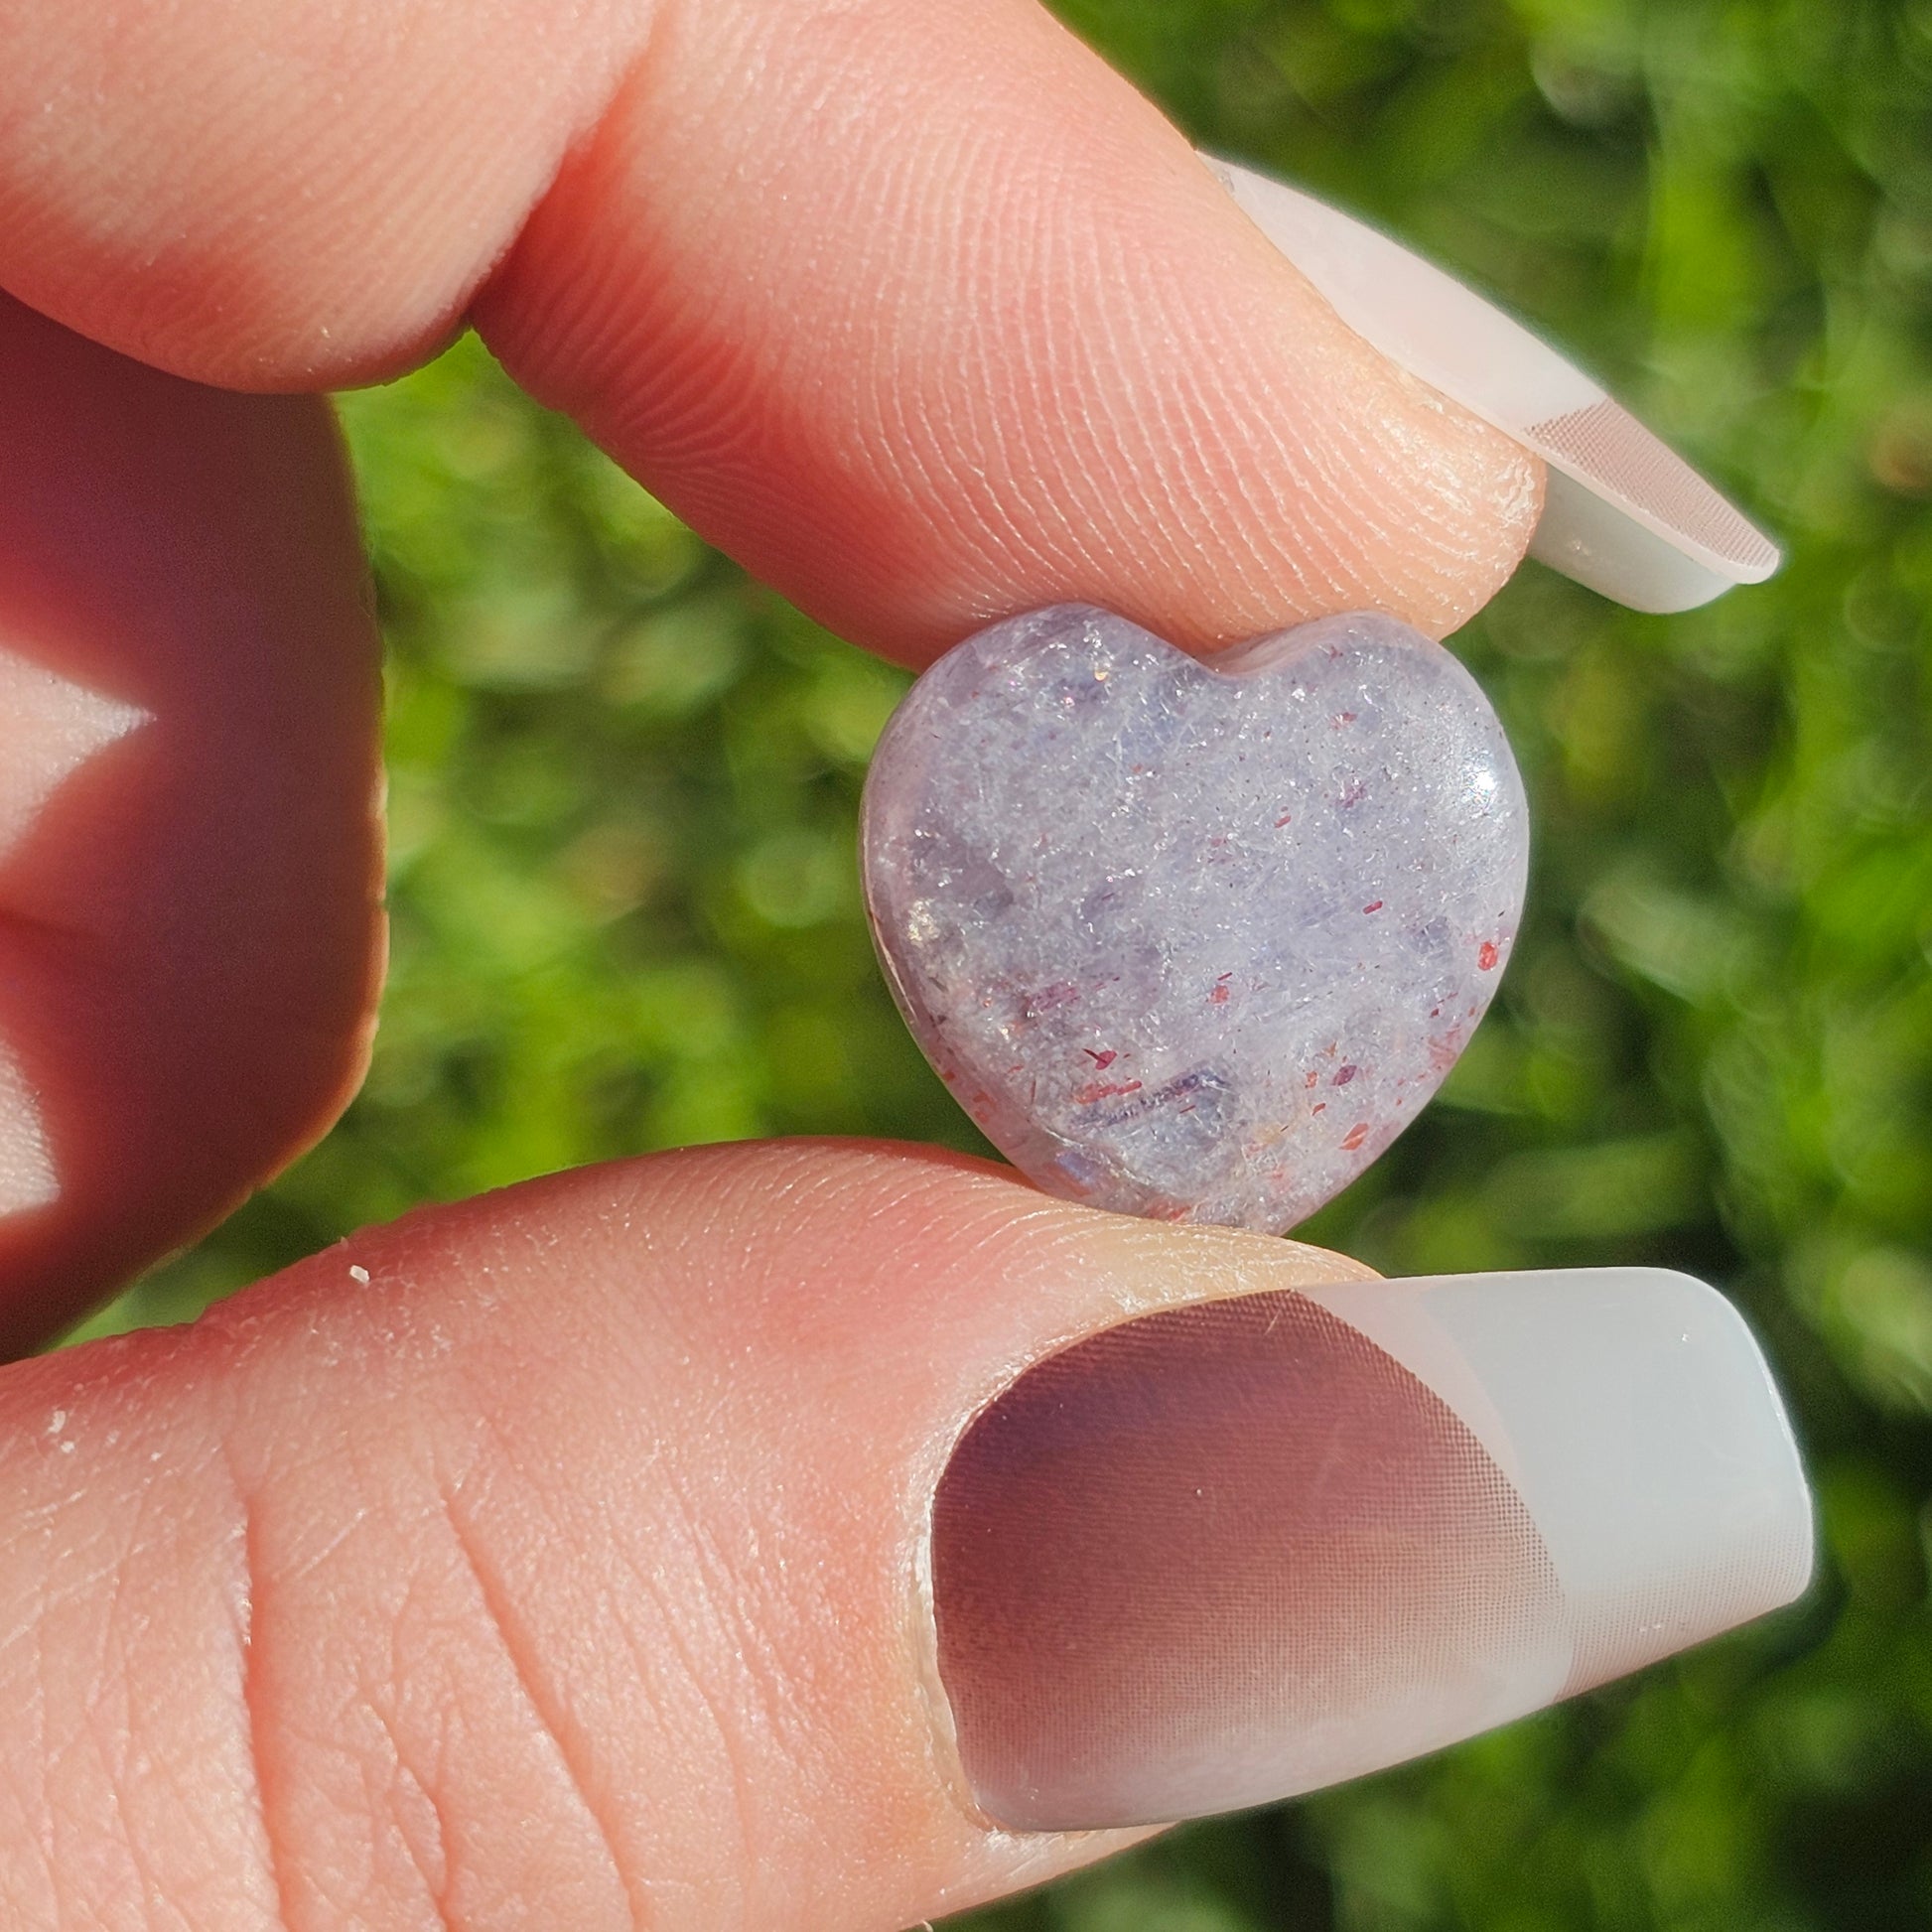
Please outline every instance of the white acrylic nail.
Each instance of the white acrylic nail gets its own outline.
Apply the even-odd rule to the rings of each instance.
[[[1811,1503],[1791,1429],[1758,1344],[1732,1306],[1715,1290],[1687,1275],[1653,1268],[1614,1268],[1356,1283],[1309,1293],[1431,1386],[1456,1411],[1521,1497],[1542,1539],[1562,1593],[1562,1680],[1541,1689],[1537,1701],[1586,1689],[1650,1663],[1790,1600],[1806,1587],[1814,1555]]]
[[[1813,1556],[1811,1508],[1791,1432],[1755,1340],[1722,1296],[1685,1276],[1645,1268],[1353,1282],[1183,1305],[1120,1324],[1037,1363],[976,1418],[956,1449],[935,1498],[931,1566],[940,1672],[966,1776],[985,1814],[1009,1828],[1059,1830],[1155,1823],[1285,1798],[1429,1752],[1674,1652],[1788,1601],[1805,1587]]]
[[[1614,601],[1648,613],[1691,610],[1734,586],[1768,579],[1781,561],[1775,544],[1581,369],[1482,297],[1397,241],[1304,193],[1225,160],[1201,157],[1241,207],[1357,334],[1403,368],[1530,450],[1549,467],[1545,505],[1530,554]]]

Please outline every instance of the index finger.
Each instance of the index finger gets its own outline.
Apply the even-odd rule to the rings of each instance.
[[[480,8],[423,0],[368,16],[329,1],[137,13],[91,0],[60,21],[22,15],[0,39],[0,281],[75,329],[202,380],[275,388],[365,379],[425,355],[467,312],[528,387],[568,411],[683,517],[837,631],[916,662],[989,618],[1060,598],[1095,601],[1195,647],[1341,608],[1381,607],[1441,634],[1477,609],[1516,563],[1537,515],[1539,470],[1513,443],[1399,372],[1350,331],[1248,221],[1162,117],[1029,0],[670,0],[583,9],[564,30],[541,0]],[[79,124],[35,111],[54,92],[90,103]]]

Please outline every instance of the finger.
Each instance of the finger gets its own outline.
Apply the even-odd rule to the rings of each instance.
[[[984,619],[1069,597],[1119,607],[1187,643],[1223,642],[1284,620],[1366,604],[1448,629],[1481,604],[1514,564],[1535,517],[1534,467],[1494,433],[1392,370],[1273,252],[1166,122],[1028,0],[969,5],[872,4],[664,11],[645,61],[566,168],[477,305],[483,333],[534,392],[567,408],[699,527],[846,634],[924,656]]]
[[[559,1177],[365,1233],[203,1321],[17,1366],[0,1381],[0,1707],[12,1714],[0,1800],[0,1893],[23,1924],[111,1923],[120,1898],[202,1932],[279,1924],[896,1928],[1042,1877],[1122,1842],[1108,1827],[1244,1802],[1375,1767],[1641,1662],[1783,1598],[1802,1584],[1810,1529],[1788,1436],[1749,1336],[1710,1290],[1654,1271],[1375,1285],[1349,1263],[1252,1235],[1116,1218],[1043,1200],[981,1164],[891,1149],[809,1144],[709,1149]]]
[[[1518,559],[1536,517],[1540,472],[1511,442],[1402,374],[1352,334],[1258,232],[1160,116],[1028,0],[746,0],[585,8],[565,32],[536,0],[510,0],[480,16],[440,0],[346,18],[330,0],[122,15],[95,1],[76,26],[22,18],[0,56],[0,276],[71,325],[200,377],[267,386],[358,378],[419,358],[473,306],[486,336],[528,387],[567,410],[698,529],[841,632],[916,661],[989,617],[1065,598],[1101,603],[1195,646],[1322,612],[1373,605],[1443,632],[1482,603]],[[99,102],[86,139],[57,143],[31,106],[54,90]],[[144,81],[170,71],[194,76],[174,91]]]
[[[0,296],[0,443],[13,457],[0,506],[0,1350],[26,1348],[136,1268],[203,1230],[328,1125],[364,1063],[380,943],[374,640],[341,454],[326,407],[308,399],[245,398],[207,390],[113,355]]]

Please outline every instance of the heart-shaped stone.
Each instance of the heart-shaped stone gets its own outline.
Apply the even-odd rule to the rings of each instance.
[[[907,1023],[942,1076],[987,1137],[1047,1191],[1116,1210],[1280,1231],[1301,1220],[1360,1173],[1412,1119],[1457,1057],[1490,999],[1518,927],[1529,831],[1522,783],[1500,724],[1472,677],[1449,651],[1396,620],[1370,613],[1308,622],[1202,664],[1127,621],[1087,607],[1057,607],[998,624],[956,646],[918,680],[882,737],[867,783],[862,838],[867,898],[882,962]]]

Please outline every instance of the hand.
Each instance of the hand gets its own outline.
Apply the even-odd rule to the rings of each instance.
[[[1147,105],[1024,0],[552,4],[133,8],[83,0],[0,22],[0,419],[14,471],[0,512],[7,992],[0,1008],[0,1320],[16,1352],[222,1212],[328,1125],[361,1070],[380,956],[375,651],[345,480],[325,405],[297,392],[379,378],[425,358],[467,316],[535,395],[568,411],[679,513],[836,630],[913,664],[996,614],[1083,597],[1198,646],[1335,609],[1381,606],[1441,633],[1473,612],[1512,569],[1534,521],[1539,479],[1515,447],[1403,379],[1336,324]],[[430,1211],[314,1259],[198,1324],[17,1365],[0,1377],[0,1892],[8,1925],[895,1927],[1102,1855],[1120,1836],[1004,1833],[975,1813],[934,1696],[918,1564],[934,1488],[961,1427],[1027,1363],[1134,1312],[1360,1273],[1293,1245],[1123,1222],[1044,1202],[998,1170],[917,1150],[813,1144],[669,1154]]]

